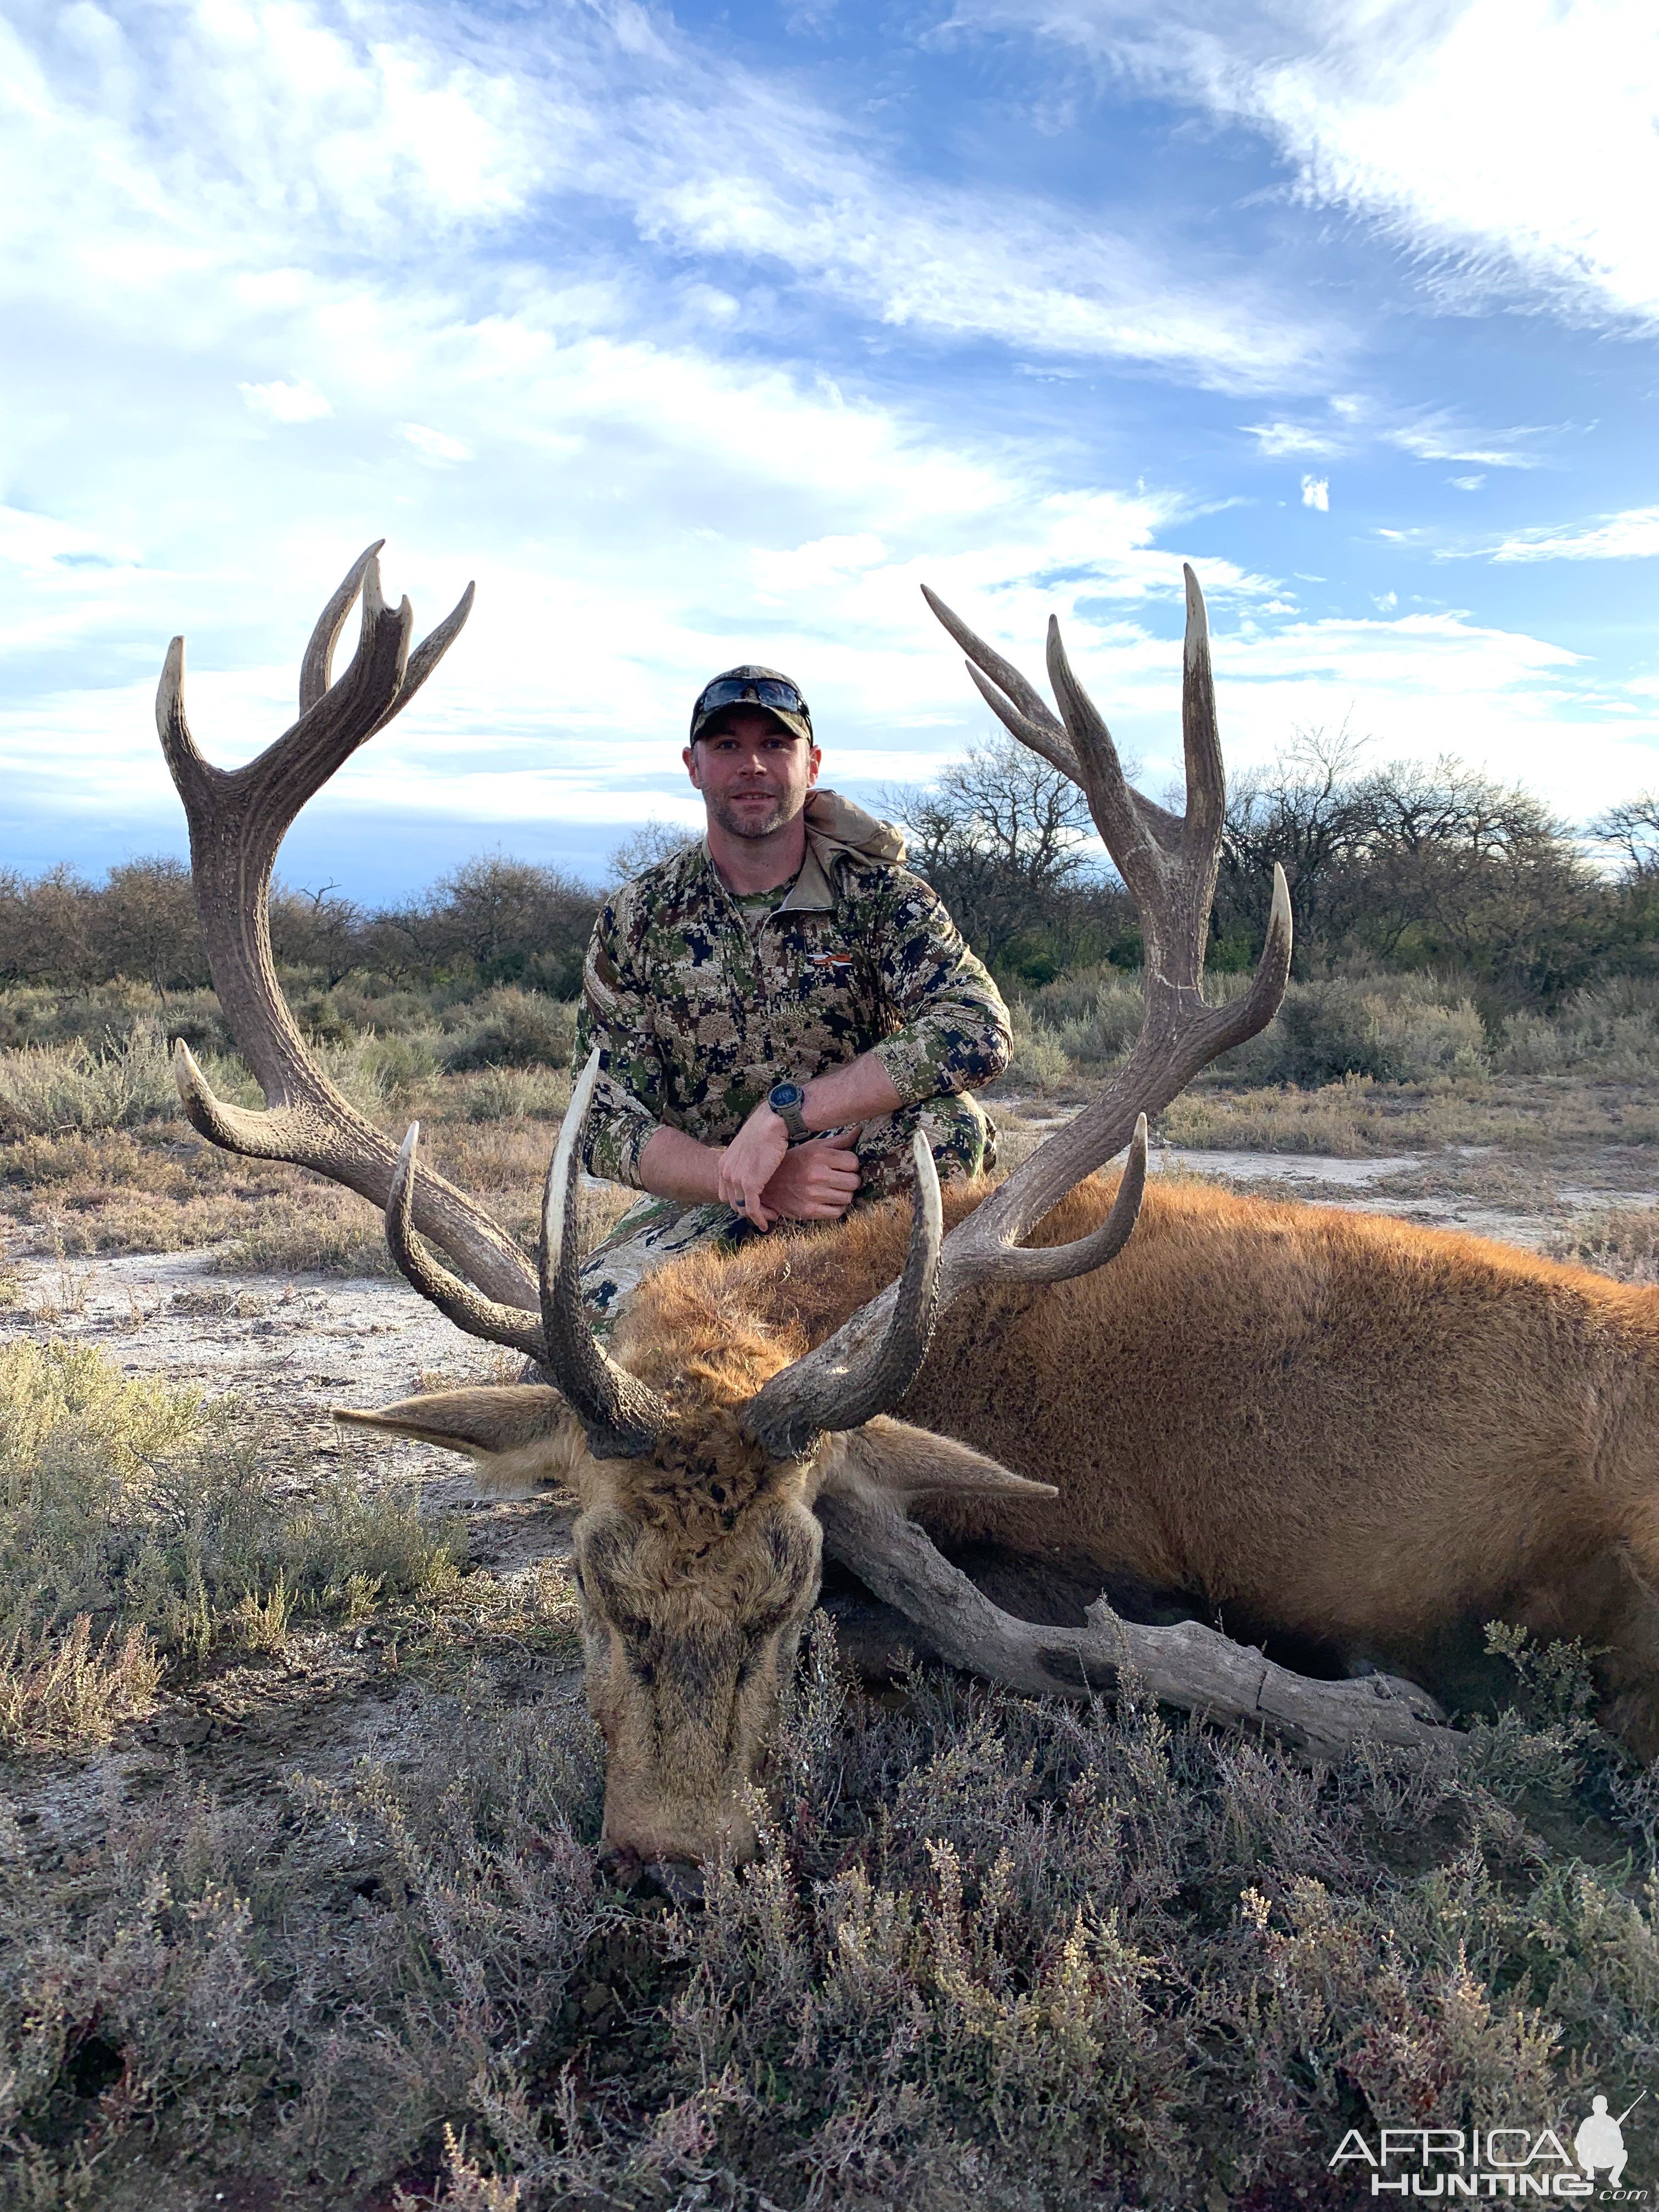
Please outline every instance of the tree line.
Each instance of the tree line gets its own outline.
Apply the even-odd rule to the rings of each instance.
[[[1301,734],[1272,767],[1243,772],[1231,788],[1212,918],[1210,965],[1225,970],[1251,967],[1263,945],[1275,862],[1285,869],[1295,919],[1295,973],[1304,979],[1356,964],[1459,972],[1497,1006],[1547,1002],[1597,974],[1659,969],[1659,798],[1644,793],[1577,830],[1533,793],[1450,759],[1366,767],[1346,732]],[[915,854],[971,940],[998,971],[1037,984],[1091,961],[1138,966],[1142,948],[1132,901],[1100,854],[1085,800],[1070,781],[1010,739],[999,739],[953,764],[925,792],[889,794],[913,833]]]
[[[1545,1003],[1598,973],[1659,969],[1659,799],[1644,793],[1576,830],[1534,794],[1451,760],[1366,768],[1346,736],[1302,735],[1273,767],[1242,774],[1231,793],[1213,917],[1211,964],[1222,969],[1248,968],[1261,949],[1273,863],[1284,866],[1295,914],[1297,974],[1312,976],[1354,963],[1459,971],[1496,1004]],[[886,792],[882,808],[906,828],[914,865],[934,884],[969,940],[1006,982],[1040,984],[1082,964],[1139,965],[1142,948],[1133,903],[1100,853],[1084,798],[1066,777],[1010,739],[995,739],[950,764],[930,786]],[[331,987],[356,973],[404,985],[514,983],[565,999],[574,994],[600,891],[558,870],[489,854],[474,858],[404,904],[368,909],[335,886],[273,892],[270,927],[277,964]],[[168,993],[210,981],[186,866],[163,857],[125,863],[97,886],[64,866],[32,878],[0,871],[0,981],[76,990],[122,976]],[[683,843],[680,832],[652,823],[611,854],[608,880],[620,881]]]

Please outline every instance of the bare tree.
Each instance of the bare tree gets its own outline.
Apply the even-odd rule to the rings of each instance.
[[[1630,800],[1610,808],[1589,824],[1587,833],[1590,840],[1620,854],[1627,882],[1647,886],[1659,878],[1659,796],[1644,791]]]
[[[1101,872],[1086,798],[1067,775],[1009,737],[998,737],[947,765],[932,785],[884,792],[883,805],[900,819],[909,838],[911,862],[940,894],[958,926],[987,960],[995,962],[1022,932],[1060,923],[1083,884]]]
[[[1274,863],[1283,867],[1291,899],[1298,972],[1304,970],[1310,951],[1322,951],[1344,927],[1338,888],[1363,846],[1367,815],[1356,774],[1365,739],[1352,735],[1346,722],[1338,731],[1298,730],[1273,767],[1248,769],[1237,778],[1230,793],[1214,923],[1218,937],[1238,939],[1241,952],[1262,941],[1268,906],[1257,872],[1270,883]]]
[[[111,869],[106,888],[94,901],[92,937],[106,973],[148,982],[159,993],[206,983],[209,973],[188,867],[179,861],[164,856],[138,859]]]
[[[605,872],[606,887],[618,886],[696,843],[699,833],[694,830],[655,817],[635,828],[614,848],[607,858]]]

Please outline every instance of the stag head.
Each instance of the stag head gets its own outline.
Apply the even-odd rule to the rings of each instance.
[[[590,1704],[609,1747],[604,1844],[618,1864],[675,1869],[754,1850],[753,1802],[782,1686],[819,1588],[825,1514],[860,1533],[850,1564],[890,1552],[911,1504],[945,1493],[1031,1502],[1054,1496],[963,1444],[889,1418],[921,1369],[940,1308],[982,1285],[1054,1283],[1108,1263],[1133,1230],[1145,1180],[1146,1123],[1203,1065],[1272,1019],[1289,969],[1290,914],[1281,877],[1261,969],[1249,993],[1227,1007],[1206,1007],[1200,986],[1224,805],[1203,601],[1189,569],[1183,698],[1188,811],[1170,814],[1127,786],[1105,725],[1075,679],[1052,627],[1048,664],[1063,720],[930,593],[933,611],[968,651],[974,679],[1014,733],[1078,781],[1142,917],[1146,948],[1145,1026],[1124,1067],[1092,1103],[945,1236],[932,1154],[919,1138],[908,1255],[900,1278],[816,1346],[770,1331],[728,1288],[714,1258],[693,1256],[655,1284],[617,1329],[614,1357],[596,1341],[579,1299],[575,1227],[580,1133],[598,1073],[597,1054],[578,1084],[547,1177],[538,1264],[471,1201],[419,1166],[417,1125],[398,1151],[339,1095],[312,1059],[283,999],[270,960],[265,896],[280,840],[306,799],[423,683],[465,620],[471,596],[411,655],[409,605],[386,608],[373,547],[349,572],[319,621],[302,664],[299,720],[256,761],[229,775],[202,761],[184,720],[182,640],[170,652],[156,705],[163,748],[189,817],[198,901],[215,983],[240,1048],[266,1091],[263,1114],[218,1102],[181,1042],[175,1062],[187,1113],[200,1131],[231,1151],[299,1162],[382,1206],[391,1249],[410,1283],[465,1331],[526,1354],[546,1382],[421,1395],[375,1412],[338,1408],[340,1419],[465,1455],[493,1492],[553,1489],[572,1495]],[[1128,1146],[1128,1159],[1109,1215],[1091,1234],[1067,1246],[1030,1246],[1026,1238],[1064,1194]],[[330,682],[333,643],[360,592],[363,635],[350,668]]]
[[[931,1334],[942,1243],[942,1205],[936,1170],[925,1139],[915,1140],[915,1192],[908,1259],[886,1322],[856,1358],[798,1356],[738,1311],[696,1323],[696,1288],[687,1281],[681,1323],[638,1309],[619,1325],[617,1358],[599,1346],[580,1304],[574,1239],[581,1131],[599,1069],[595,1053],[577,1085],[546,1182],[540,1250],[541,1327],[497,1311],[422,1253],[408,1233],[419,1128],[406,1138],[387,1210],[391,1248],[424,1293],[464,1327],[501,1340],[506,1326],[558,1387],[512,1386],[427,1395],[374,1412],[337,1408],[338,1419],[467,1454],[488,1490],[563,1490],[578,1505],[572,1534],[584,1627],[588,1701],[609,1751],[603,1844],[620,1872],[648,1867],[680,1888],[689,1867],[754,1850],[753,1804],[781,1692],[821,1584],[823,1532],[813,1509],[825,1493],[853,1494],[902,1510],[923,1496],[947,1492],[1031,1498],[1054,1495],[960,1444],[882,1417],[915,1379]],[[1139,1204],[1138,1176],[1109,1228],[1121,1243]]]

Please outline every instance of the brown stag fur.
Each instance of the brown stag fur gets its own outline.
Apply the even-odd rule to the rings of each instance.
[[[1105,1571],[1192,1595],[1245,1639],[1276,1630],[1434,1684],[1441,1658],[1460,1626],[1499,1618],[1600,1648],[1608,1723],[1644,1757],[1659,1752],[1659,1291],[1630,1287],[1502,1245],[1374,1215],[1247,1198],[1198,1186],[1154,1183],[1133,1237],[1110,1267],[1052,1287],[998,1286],[960,1299],[944,1316],[921,1376],[896,1412],[904,1421],[963,1440],[1014,1470],[1058,1486],[1054,1502],[935,1494],[917,1516],[942,1540],[986,1535],[1031,1553],[1079,1547]],[[836,1232],[753,1243],[727,1260],[696,1256],[645,1285],[626,1336],[630,1364],[721,1363],[720,1346],[763,1334],[785,1357],[820,1339],[897,1273],[907,1227],[902,1210],[890,1206],[854,1218]],[[1042,1224],[1034,1243],[1076,1239],[1104,1217],[1115,1185],[1097,1176],[1072,1193]],[[983,1192],[970,1186],[946,1191],[947,1224],[971,1210]],[[744,1349],[733,1389],[747,1390],[756,1352]]]

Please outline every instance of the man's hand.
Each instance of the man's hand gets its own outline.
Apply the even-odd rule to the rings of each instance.
[[[763,1194],[782,1164],[788,1149],[788,1133],[781,1120],[764,1100],[755,1109],[720,1158],[718,1185],[720,1200],[749,1218],[758,1229],[767,1230],[775,1217],[763,1204]]]
[[[719,1197],[765,1231],[777,1219],[824,1220],[841,1218],[850,1205],[860,1182],[854,1150],[859,1127],[792,1147],[782,1121],[764,1101],[752,1113],[720,1158]]]
[[[800,1221],[841,1219],[851,1205],[860,1182],[854,1144],[860,1130],[856,1127],[790,1148],[763,1193],[763,1208],[776,1218]]]

